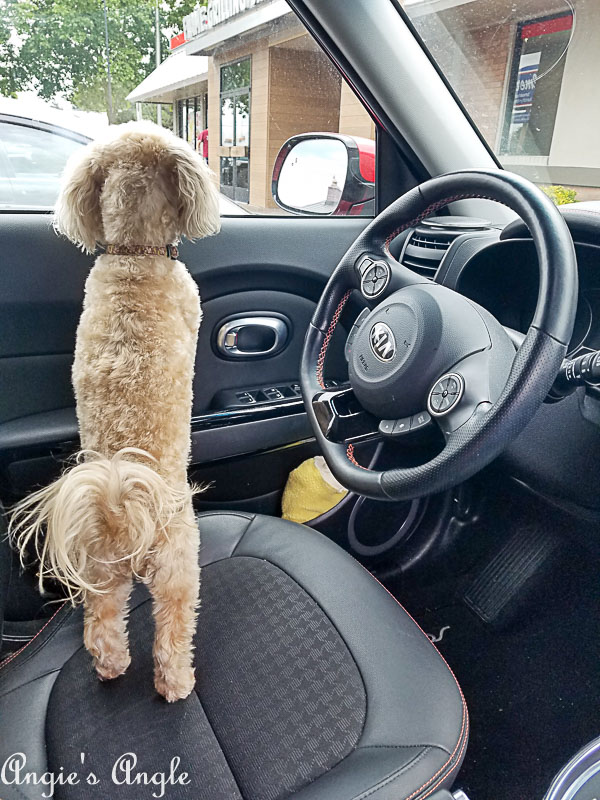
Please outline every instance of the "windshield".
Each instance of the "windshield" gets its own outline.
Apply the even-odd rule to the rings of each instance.
[[[558,203],[600,201],[600,90],[598,80],[600,65],[600,3],[596,0],[402,0],[403,7],[421,38],[487,142],[503,166],[536,182]]]

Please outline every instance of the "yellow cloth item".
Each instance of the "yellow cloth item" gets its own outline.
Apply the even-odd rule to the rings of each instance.
[[[342,500],[348,493],[335,479],[331,474],[321,455],[306,461],[290,473],[284,492],[282,500],[282,518],[296,522],[303,523],[313,519],[330,510]]]

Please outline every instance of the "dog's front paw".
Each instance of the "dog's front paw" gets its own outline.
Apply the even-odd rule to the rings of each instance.
[[[131,658],[128,650],[116,653],[103,653],[102,658],[94,658],[94,665],[100,681],[105,681],[114,679],[125,673],[131,662]]]
[[[155,687],[157,692],[161,695],[169,702],[174,702],[178,700],[186,698],[193,691],[195,684],[195,675],[193,667],[183,667],[175,669],[157,669],[155,673]]]

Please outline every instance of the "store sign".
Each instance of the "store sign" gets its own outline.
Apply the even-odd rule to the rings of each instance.
[[[184,44],[186,40],[185,37],[184,32],[180,32],[180,33],[170,38],[170,49],[173,50],[180,46]]]
[[[267,0],[209,0],[207,6],[197,8],[183,19],[183,25],[186,42],[200,35],[207,30],[245,12],[266,1]]]
[[[541,57],[541,52],[537,52],[522,55],[520,60],[516,85],[511,123],[514,125],[521,125],[526,123],[530,120]]]

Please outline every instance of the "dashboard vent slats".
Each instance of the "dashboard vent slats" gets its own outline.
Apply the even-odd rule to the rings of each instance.
[[[490,229],[487,221],[468,218],[446,217],[428,218],[413,230],[409,236],[402,254],[401,261],[407,267],[432,280],[437,272],[441,262],[454,240],[465,233]]]

